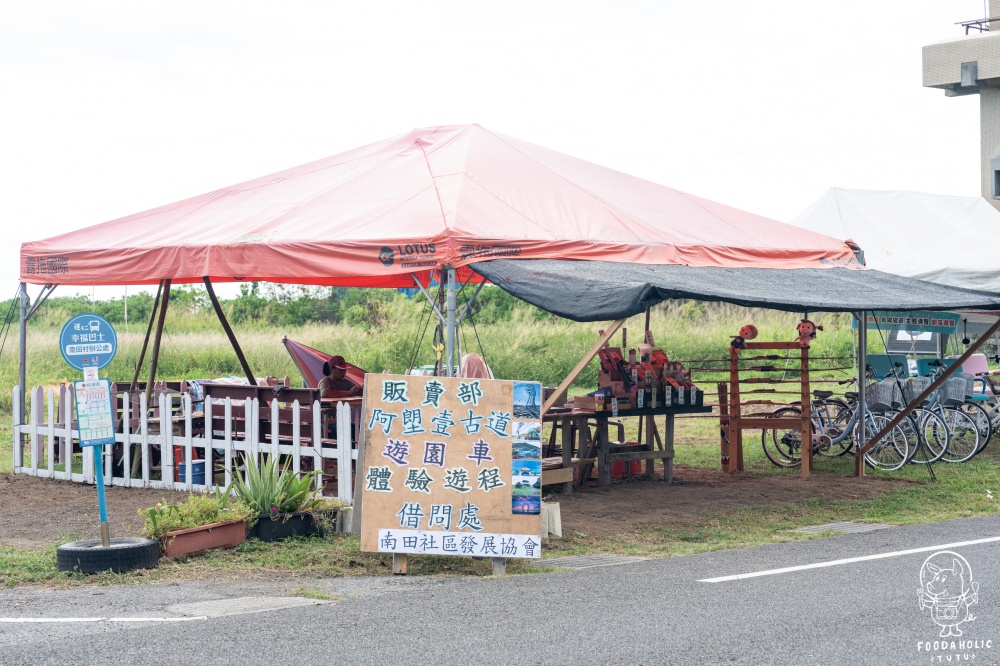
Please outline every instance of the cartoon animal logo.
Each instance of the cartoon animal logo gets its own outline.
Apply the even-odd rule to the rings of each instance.
[[[940,637],[962,636],[963,632],[958,625],[977,619],[969,608],[978,603],[978,583],[973,581],[971,568],[966,560],[960,555],[951,551],[941,551],[927,558],[921,567],[920,578],[921,586],[918,593],[921,610],[929,610],[933,622],[941,627]]]
[[[809,348],[811,340],[815,338],[817,331],[822,331],[824,327],[815,325],[814,323],[807,319],[801,320],[796,329],[798,333],[798,342],[800,347],[805,349]]]

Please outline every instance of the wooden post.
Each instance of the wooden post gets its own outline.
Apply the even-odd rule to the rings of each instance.
[[[611,471],[608,461],[608,422],[606,418],[602,418],[597,420],[597,444],[598,466],[598,479],[600,489],[607,490],[611,481]]]
[[[591,437],[589,428],[587,424],[587,420],[585,416],[578,416],[573,419],[577,429],[578,445],[578,457],[589,459],[594,456],[595,448],[595,442]],[[580,472],[580,486],[585,488],[593,468],[593,463],[587,463],[579,466]],[[586,450],[584,447],[586,443]]]
[[[573,437],[572,419],[567,415],[560,420],[561,428],[562,457],[563,467],[572,469]],[[570,480],[562,484],[563,494],[569,494],[572,492],[573,482],[573,477],[570,475]]]
[[[663,463],[664,470],[663,475],[664,482],[668,483],[672,483],[674,448],[674,432],[675,418],[673,414],[666,414],[665,419],[665,425],[663,445],[664,454]]]
[[[654,417],[651,415],[645,417],[645,435],[644,439],[645,449],[654,450],[654,440],[653,433],[656,426]],[[646,461],[646,476],[653,479],[655,472],[655,460],[649,457]],[[639,434],[642,436],[643,430],[643,416],[640,416]]]
[[[227,336],[234,350],[248,380],[250,386],[256,386],[257,382],[252,372],[235,335],[226,317],[212,286],[209,276],[203,276],[203,280],[214,309]]]
[[[599,351],[626,321],[625,319],[620,319],[613,322],[606,331],[602,332],[598,340],[590,349],[559,386],[556,390],[544,404],[541,411],[542,415],[548,412],[554,404],[557,398],[565,393],[570,385],[580,373],[598,353]]]
[[[394,575],[407,575],[407,554],[399,553],[394,553],[392,566]]]
[[[725,471],[735,473],[738,468],[737,462],[740,439],[740,418],[741,414],[738,359],[738,350],[730,347],[730,368],[729,431],[728,442],[729,446],[728,467]]]
[[[492,575],[497,576],[505,575],[506,571],[506,559],[501,557],[491,557],[492,569]]]
[[[730,429],[729,406],[729,390],[726,382],[719,382],[717,385],[719,399],[720,421],[720,460],[722,471],[728,471],[731,447],[729,439],[731,434]]]
[[[809,382],[809,372],[808,361],[809,351],[808,347],[803,347],[801,351],[800,371],[801,389],[801,415],[802,419],[801,432],[801,447],[802,465],[801,474],[802,478],[808,478],[813,468],[811,414],[811,396]]]

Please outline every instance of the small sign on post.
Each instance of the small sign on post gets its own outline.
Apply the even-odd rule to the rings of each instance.
[[[541,387],[539,383],[477,379],[367,374],[365,381],[365,413],[361,424],[364,440],[361,545],[363,551],[393,553],[399,574],[405,572],[405,554],[476,556],[494,558],[494,571],[502,571],[502,558],[539,558],[541,554]]]
[[[79,442],[82,447],[94,447],[95,468],[99,506],[102,546],[110,547],[110,534],[105,496],[103,446],[115,443],[114,410],[109,379],[98,378],[98,371],[109,364],[117,351],[117,336],[111,324],[99,315],[83,314],[70,319],[63,327],[60,337],[60,350],[67,363],[85,374],[83,381],[74,381],[76,415],[79,426]]]
[[[117,352],[117,336],[111,324],[105,318],[92,314],[84,314],[73,317],[65,324],[60,335],[60,351],[68,364],[79,371],[88,366],[102,368],[109,364]]]

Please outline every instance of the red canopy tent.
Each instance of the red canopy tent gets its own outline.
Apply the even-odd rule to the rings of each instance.
[[[21,356],[19,385],[24,388],[24,347],[28,297],[23,284],[161,284],[164,292],[154,351],[158,345],[170,284],[204,281],[250,380],[254,380],[210,287],[212,281],[265,281],[323,285],[401,287],[428,284],[431,269],[447,273],[447,316],[438,312],[448,332],[445,368],[454,368],[455,288],[457,279],[483,280],[482,274],[520,298],[570,314],[578,305],[601,299],[586,318],[625,317],[666,298],[697,298],[791,308],[858,311],[932,305],[1000,309],[999,296],[882,276],[861,266],[843,241],[725,206],[472,125],[426,128],[257,179],[85,229],[21,245]],[[767,291],[759,302],[746,296]]]
[[[425,128],[324,159],[120,219],[21,246],[21,281],[38,284],[151,284],[170,277],[174,283],[253,280],[322,285],[399,287],[413,286],[413,274],[447,266],[460,269],[474,262],[499,258],[592,260],[693,266],[787,268],[858,266],[850,249],[841,241],[719,204],[472,125]]]

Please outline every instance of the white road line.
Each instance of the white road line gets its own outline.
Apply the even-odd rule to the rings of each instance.
[[[989,538],[897,551],[809,564],[720,577],[701,579],[697,582],[717,583],[793,572],[805,570],[823,568],[865,561],[882,559],[932,551],[952,549],[960,547],[1000,541],[1000,536]]]
[[[0,623],[80,623],[113,622],[129,623],[140,622],[180,622],[200,620],[206,620],[208,616],[196,616],[194,617],[156,618],[149,617],[129,618],[122,617],[120,618],[106,618],[102,617],[94,618],[0,618]]]

